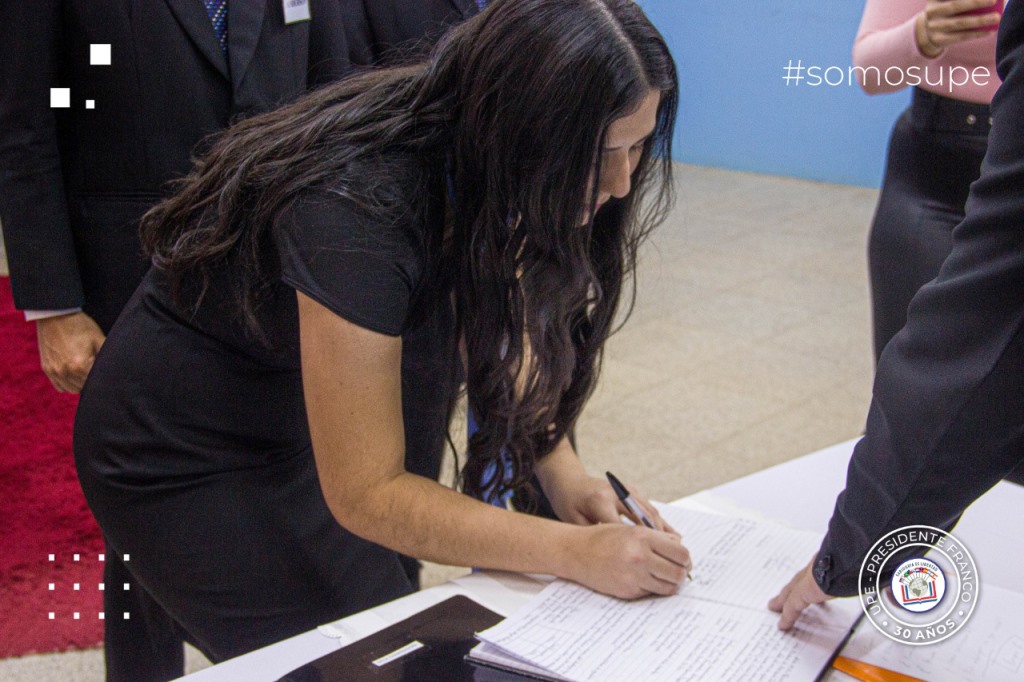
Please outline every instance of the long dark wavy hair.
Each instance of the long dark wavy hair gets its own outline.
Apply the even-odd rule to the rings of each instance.
[[[395,202],[386,200],[396,181],[394,157],[419,159],[415,194],[397,203],[414,207],[446,199],[445,224],[427,235],[425,276],[417,288],[443,296],[453,291],[457,328],[466,348],[468,403],[481,427],[471,438],[462,477],[463,490],[478,497],[514,490],[528,500],[534,465],[570,432],[596,383],[604,342],[613,330],[625,282],[634,274],[638,246],[672,204],[671,145],[678,93],[676,70],[665,42],[633,0],[492,0],[487,10],[450,31],[424,62],[358,74],[319,90],[282,109],[241,122],[220,137],[174,194],[143,217],[141,239],[156,266],[164,270],[179,301],[198,309],[214,269],[232,261],[238,314],[254,337],[264,339],[257,315],[262,296],[274,285],[275,274],[265,266],[274,219],[306,190],[323,186],[341,194],[381,225],[395,219]],[[612,199],[597,212],[601,150],[610,123],[634,112],[653,89],[661,93],[656,128],[642,151],[627,198]]]

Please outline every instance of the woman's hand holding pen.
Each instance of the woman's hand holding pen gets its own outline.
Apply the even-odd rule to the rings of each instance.
[[[624,505],[606,480],[584,474],[568,480],[560,481],[554,494],[549,494],[553,509],[561,520],[579,525],[590,525],[600,523],[621,523],[621,516],[625,516],[638,525],[644,525]],[[654,529],[678,535],[672,527],[664,521],[653,505],[644,497],[634,494],[633,498],[640,506],[651,523]]]
[[[536,473],[553,509],[560,520],[578,525],[589,525],[601,523],[620,524],[622,515],[629,517],[638,525],[643,525],[641,520],[628,510],[607,480],[591,476],[587,473],[569,442],[566,438],[546,457],[537,464]],[[664,521],[650,502],[634,492],[633,497],[651,522],[651,528],[679,535]]]
[[[568,578],[599,592],[623,599],[633,599],[651,595],[671,595],[677,592],[690,566],[689,551],[680,543],[680,537],[674,533],[652,530],[642,526],[632,526],[619,523],[602,523],[578,528],[576,547],[572,550],[573,562],[564,575]]]
[[[620,515],[628,513],[607,481],[587,475],[573,453],[558,466],[548,461],[541,482],[555,512],[561,520],[575,526],[570,536],[567,566],[558,574],[596,591],[624,599],[633,599],[651,595],[669,595],[677,592],[691,565],[689,551],[680,543],[680,537],[661,517],[649,502],[640,496],[635,497],[652,520],[653,530],[638,522],[633,526],[622,523]]]
[[[679,534],[665,522],[648,500],[634,493],[633,499],[651,523],[650,529],[629,511],[606,480],[593,477],[586,473],[566,440],[538,466],[537,474],[555,512],[561,520],[581,527],[572,533],[574,546],[567,554],[570,562],[561,575],[597,591],[625,599],[632,599],[654,594],[667,595],[676,593],[691,567],[689,552],[681,543]],[[634,517],[635,526],[622,524],[621,515]]]

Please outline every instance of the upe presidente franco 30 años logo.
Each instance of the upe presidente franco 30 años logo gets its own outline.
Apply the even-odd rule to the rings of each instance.
[[[907,526],[890,532],[875,543],[865,557],[860,570],[860,601],[869,621],[883,634],[896,641],[912,645],[926,645],[942,641],[961,629],[972,613],[978,598],[979,586],[977,568],[968,550],[953,536],[940,529],[928,526]],[[891,572],[891,579],[882,579]]]

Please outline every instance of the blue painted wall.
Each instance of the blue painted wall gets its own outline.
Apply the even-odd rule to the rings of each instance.
[[[681,99],[674,154],[676,160],[689,163],[871,187],[880,185],[889,130],[899,113],[909,102],[909,91],[869,97],[856,85],[810,87],[807,82],[786,84],[783,78],[788,62],[802,60],[803,66],[838,67],[827,74],[832,83],[844,77],[851,61],[851,50],[864,2],[844,0],[638,0],[667,40],[680,69]]]

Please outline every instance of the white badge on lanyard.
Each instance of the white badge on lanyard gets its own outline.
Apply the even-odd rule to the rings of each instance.
[[[282,0],[284,16],[284,22],[286,25],[304,21],[309,21],[311,18],[309,6],[309,0]]]

